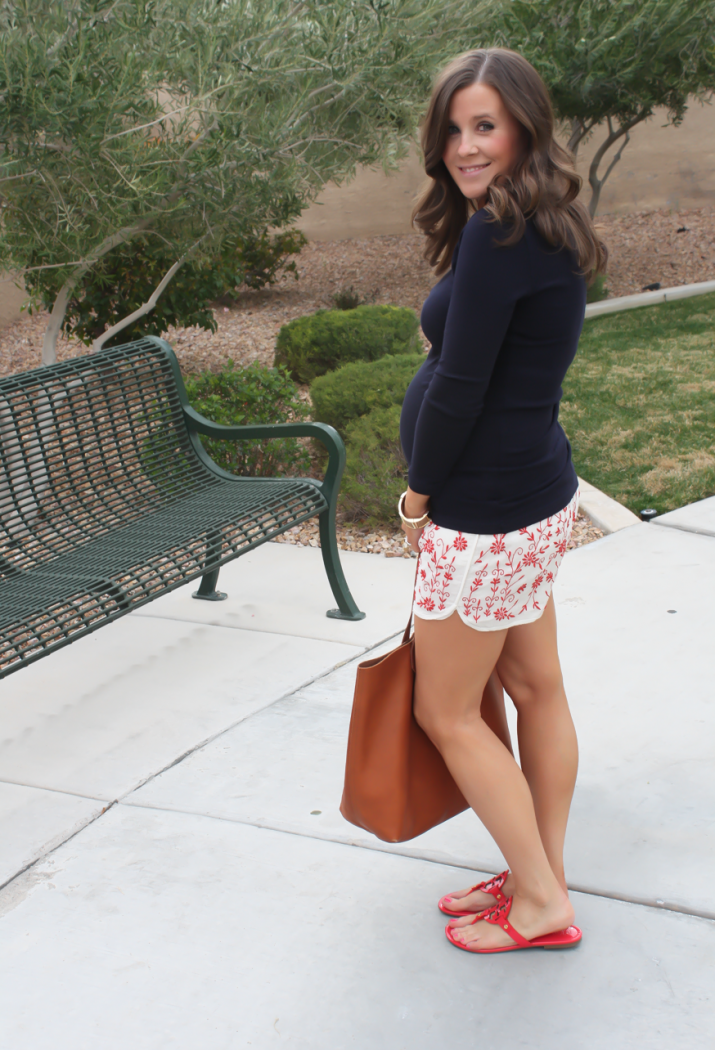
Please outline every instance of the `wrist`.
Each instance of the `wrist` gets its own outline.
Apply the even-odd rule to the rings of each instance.
[[[429,498],[412,493],[409,489],[400,495],[398,503],[398,512],[404,527],[415,530],[424,528],[431,520],[428,513]],[[409,496],[416,497],[408,503]]]
[[[419,518],[429,511],[429,499],[411,497],[408,493],[403,502],[403,510],[405,517],[414,518]]]
[[[425,495],[414,492],[409,486],[404,495],[403,508],[403,512],[406,517],[413,518],[418,518],[429,512],[430,502],[430,497]]]

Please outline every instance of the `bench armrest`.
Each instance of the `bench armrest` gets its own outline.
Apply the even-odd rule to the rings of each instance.
[[[324,445],[329,455],[328,467],[321,486],[328,491],[329,502],[333,493],[337,494],[345,465],[346,455],[345,447],[341,437],[334,428],[326,424],[313,422],[278,424],[253,424],[234,426],[228,426],[212,422],[188,405],[184,405],[183,409],[188,429],[193,432],[221,440],[240,440],[261,438],[308,437],[316,439]]]

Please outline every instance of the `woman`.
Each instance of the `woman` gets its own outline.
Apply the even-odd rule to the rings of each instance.
[[[510,868],[495,880],[442,897],[440,908],[452,916],[446,932],[453,944],[475,953],[575,944],[580,939],[564,876],[563,844],[577,769],[577,741],[562,682],[551,588],[569,539],[577,507],[577,481],[567,439],[557,420],[562,381],[576,351],[584,316],[587,280],[605,268],[606,254],[584,206],[575,199],[581,184],[568,155],[554,140],[552,110],[545,86],[532,66],[514,51],[492,49],[467,52],[448,66],[437,80],[423,129],[422,144],[430,183],[412,217],[427,237],[426,257],[443,276],[424,304],[421,323],[433,349],[407,391],[401,418],[401,439],[409,465],[409,485],[399,508],[409,543],[420,555],[415,601],[415,717],[442,754],[462,793],[494,838]],[[481,696],[494,670],[517,708],[520,766],[480,713]]]

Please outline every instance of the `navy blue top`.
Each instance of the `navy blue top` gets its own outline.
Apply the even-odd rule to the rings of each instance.
[[[551,247],[528,220],[522,240],[506,248],[495,243],[505,230],[479,210],[468,220],[455,250],[451,269],[432,290],[423,307],[420,323],[433,348],[406,392],[401,415],[401,443],[409,465],[409,485],[414,491],[431,496],[431,520],[444,527],[474,533],[506,533],[531,525],[563,509],[574,495],[578,484],[568,440],[558,421],[561,383],[575,355],[584,317],[587,287],[572,252]]]

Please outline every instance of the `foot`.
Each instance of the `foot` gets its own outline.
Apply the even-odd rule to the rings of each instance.
[[[499,902],[494,894],[479,890],[474,890],[470,887],[450,894],[442,899],[440,904],[445,912],[450,910],[456,912],[469,911],[477,914]],[[501,900],[513,895],[515,888],[515,881],[513,876],[510,872],[500,892],[502,895]]]
[[[548,934],[563,930],[573,924],[574,910],[565,894],[559,889],[558,893],[542,904],[515,894],[509,916],[509,923],[528,941]],[[449,924],[453,937],[470,950],[487,950],[513,946],[515,942],[507,932],[498,925],[466,916],[450,920]]]

